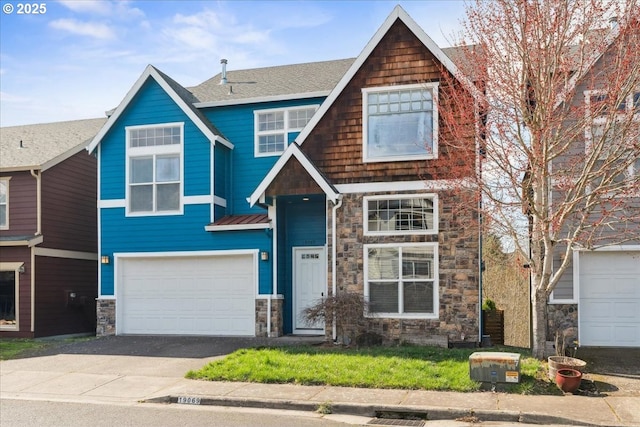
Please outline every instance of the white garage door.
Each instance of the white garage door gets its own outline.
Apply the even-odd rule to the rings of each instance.
[[[138,258],[122,258],[118,260],[117,330],[119,334],[216,335],[234,335],[255,336],[255,269],[252,255],[225,256],[201,256]]]
[[[640,251],[630,251],[622,252],[615,251],[611,252],[582,252],[579,257],[580,279],[580,304],[579,308],[580,322],[580,344],[586,346],[635,347],[640,347]]]

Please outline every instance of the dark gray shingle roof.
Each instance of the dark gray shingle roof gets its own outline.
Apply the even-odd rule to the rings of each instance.
[[[333,89],[354,61],[354,58],[347,59],[279,66],[240,70],[227,70],[227,84],[220,86],[221,73],[196,86],[187,89],[202,103],[215,102],[231,102],[239,100],[253,99],[319,92],[328,92]]]
[[[0,170],[15,170],[33,167],[40,168],[51,162],[55,163],[57,159],[69,154],[82,150],[106,122],[106,118],[92,119],[7,127],[0,128]]]

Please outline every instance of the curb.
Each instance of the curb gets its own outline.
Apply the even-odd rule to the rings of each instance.
[[[316,412],[320,406],[328,406],[332,414],[352,415],[376,418],[400,419],[405,418],[417,418],[427,420],[453,420],[467,418],[483,421],[538,424],[543,425],[555,424],[568,425],[575,425],[587,427],[600,427],[600,424],[587,423],[572,419],[541,414],[502,410],[482,410],[416,406],[375,405],[348,403],[313,402],[290,400],[282,400],[239,398],[196,396],[167,395],[143,400],[140,403],[149,403],[222,406]]]

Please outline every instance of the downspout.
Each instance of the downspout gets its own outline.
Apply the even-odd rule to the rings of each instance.
[[[31,169],[30,173],[36,180],[36,230],[35,235],[41,235],[42,232],[41,227],[42,220],[41,209],[41,173],[39,170]],[[30,302],[31,310],[30,331],[35,332],[35,257],[35,248],[31,247],[31,257],[30,279],[31,295]]]
[[[337,243],[336,220],[337,211],[342,205],[342,197],[341,193],[338,197],[338,202],[333,206],[332,211],[332,294],[335,298],[337,290],[337,285],[336,281],[337,275],[336,269],[337,263],[336,259],[337,247]],[[334,342],[337,338],[336,318],[334,314],[332,332],[332,338]]]
[[[41,173],[39,170],[31,169],[30,172],[32,176],[36,179],[36,199],[37,207],[36,205],[37,219],[37,225],[36,223],[37,228],[35,234],[36,235],[41,235]]]
[[[478,278],[479,282],[479,295],[478,312],[479,326],[478,335],[479,333],[478,342],[482,344],[483,332],[482,305],[483,297],[483,272],[484,268],[483,251],[483,245],[482,226],[483,218],[481,210],[482,206],[481,200],[479,202],[479,225],[480,225],[478,233],[479,233],[479,274]]]
[[[270,218],[272,225],[272,254],[271,258],[272,266],[272,294],[268,296],[267,307],[267,336],[272,338],[272,325],[271,321],[272,303],[272,299],[277,296],[277,224],[277,214],[276,201],[274,198],[273,202],[273,206],[268,209]]]

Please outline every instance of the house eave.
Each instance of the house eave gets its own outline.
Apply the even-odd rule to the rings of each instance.
[[[293,157],[297,159],[306,171],[332,202],[336,203],[340,195],[338,191],[329,183],[302,152],[296,142],[290,144],[255,190],[247,200],[252,208],[257,203],[263,203],[266,190],[289,160]]]
[[[318,91],[316,92],[301,93],[289,94],[275,95],[260,97],[232,100],[201,102],[192,104],[197,108],[205,108],[229,106],[263,103],[279,101],[283,101],[314,98],[321,97],[326,97],[331,91]]]
[[[33,247],[43,242],[43,235],[36,235],[34,236],[9,236],[0,240],[0,247],[9,247],[22,246]]]
[[[259,224],[247,224],[225,225],[209,225],[205,226],[205,231],[212,232],[231,231],[235,231],[258,230],[271,229],[272,227],[271,223],[261,223]]]
[[[217,141],[233,150],[233,145],[229,141],[213,132],[194,111],[188,105],[194,106],[194,104],[189,103],[180,96],[152,65],[148,65],[142,74],[134,84],[120,104],[110,116],[105,124],[97,134],[87,145],[87,152],[93,153],[101,141],[127,108],[135,96],[142,88],[145,83],[149,78],[153,79],[187,116],[191,121],[205,136],[213,145]]]

